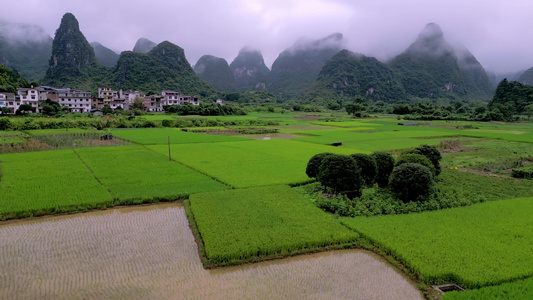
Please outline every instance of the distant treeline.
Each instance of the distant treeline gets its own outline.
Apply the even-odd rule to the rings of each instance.
[[[499,84],[491,101],[489,102],[488,107],[498,115],[502,120],[509,121],[513,120],[513,116],[519,114],[528,116],[528,120],[533,114],[533,86],[516,81],[508,81],[507,79],[503,79]]]
[[[183,105],[178,105],[164,106],[163,109],[168,113],[175,113],[179,115],[189,115],[212,116],[240,115],[246,115],[246,112],[241,108],[237,106],[229,104],[224,105],[216,104],[217,103],[205,104],[194,105],[187,103]]]
[[[277,121],[259,119],[223,120],[209,118],[193,117],[187,119],[165,120],[152,121],[139,117],[133,119],[121,116],[117,117],[78,117],[70,119],[60,119],[38,118],[22,117],[18,118],[8,117],[0,117],[0,129],[5,131],[10,130],[17,131],[47,129],[60,129],[75,128],[103,130],[109,128],[141,128],[164,127],[175,127],[179,128],[192,127],[243,126],[256,126],[279,125]]]

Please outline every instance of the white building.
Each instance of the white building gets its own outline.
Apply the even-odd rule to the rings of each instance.
[[[143,100],[144,101],[146,96],[144,93],[137,91],[124,91],[120,90],[119,93],[119,98],[124,99],[129,105],[133,104],[135,98],[139,98]]]
[[[68,107],[70,112],[89,113],[91,109],[91,93],[79,90],[75,90],[68,88],[66,89],[56,89],[57,97],[57,102],[61,105],[59,106]]]
[[[27,105],[31,105],[35,110],[35,112],[39,112],[40,107],[39,105],[39,101],[45,101],[47,98],[47,93],[43,88],[39,87],[35,87],[34,89],[33,85],[31,88],[17,88],[17,93],[20,98],[20,105],[27,104]]]
[[[163,90],[161,95],[162,97],[161,102],[163,106],[176,105],[182,105],[186,103],[190,103],[194,105],[199,105],[199,98],[194,96],[182,95],[181,96],[179,92],[167,90]]]
[[[20,104],[20,100],[16,97],[14,93],[0,92],[0,108],[7,108],[11,109],[9,113],[15,113],[19,108]]]

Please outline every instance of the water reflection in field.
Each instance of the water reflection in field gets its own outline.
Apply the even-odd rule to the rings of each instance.
[[[327,299],[339,298],[376,299],[386,298],[405,299],[422,298],[416,287],[384,262],[370,253],[358,250],[335,251],[295,257],[279,260],[211,270],[203,269],[183,207],[179,203],[119,209],[0,225],[0,299],[59,298],[107,299],[111,298],[130,299],[294,299],[298,298]]]

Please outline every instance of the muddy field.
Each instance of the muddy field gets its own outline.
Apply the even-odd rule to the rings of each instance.
[[[229,299],[233,298],[258,299],[302,298],[325,299],[339,298],[376,299],[422,299],[421,295],[415,286],[380,258],[368,252],[357,250],[335,251],[247,265],[209,270],[202,267],[192,233],[190,231],[184,209],[179,203],[144,207],[126,208],[61,217],[54,217],[0,225],[0,299],[35,299],[50,298],[73,299],[77,298],[90,299]]]

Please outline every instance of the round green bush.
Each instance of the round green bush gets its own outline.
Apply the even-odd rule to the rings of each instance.
[[[320,165],[317,178],[322,185],[330,188],[336,192],[354,192],[360,195],[360,191],[364,181],[361,175],[361,169],[350,156],[333,154],[325,157]]]
[[[386,187],[389,181],[389,177],[394,168],[394,162],[395,164],[394,158],[391,153],[378,151],[371,154],[374,159],[376,163],[377,169],[377,173],[375,181],[379,187]]]
[[[161,123],[163,127],[173,127],[174,124],[172,120],[162,120],[162,123]]]
[[[407,152],[408,153],[412,153],[419,154],[423,155],[429,159],[434,166],[435,170],[435,175],[439,175],[441,173],[441,169],[440,162],[442,158],[442,156],[440,152],[437,148],[438,147],[434,146],[425,144]]]
[[[374,184],[377,173],[377,165],[375,159],[371,156],[366,154],[360,153],[350,154],[350,157],[355,160],[357,164],[361,169],[361,175],[363,178],[366,186],[371,186]]]
[[[434,166],[430,160],[425,156],[420,154],[412,153],[406,153],[404,154],[403,154],[396,160],[395,167],[397,167],[403,164],[408,163],[416,163],[420,164],[429,168],[432,173],[433,176],[436,176],[436,171]]]
[[[429,194],[434,183],[433,176],[429,168],[420,164],[414,163],[406,163],[394,168],[394,169],[390,176],[389,183],[389,187],[391,191],[396,197],[404,202],[415,201],[422,201],[426,199]]]
[[[307,165],[306,169],[306,173],[308,177],[312,178],[316,178],[318,173],[319,168],[322,163],[322,160],[326,157],[334,154],[332,153],[325,152],[327,153],[321,153],[317,154],[310,158]]]

